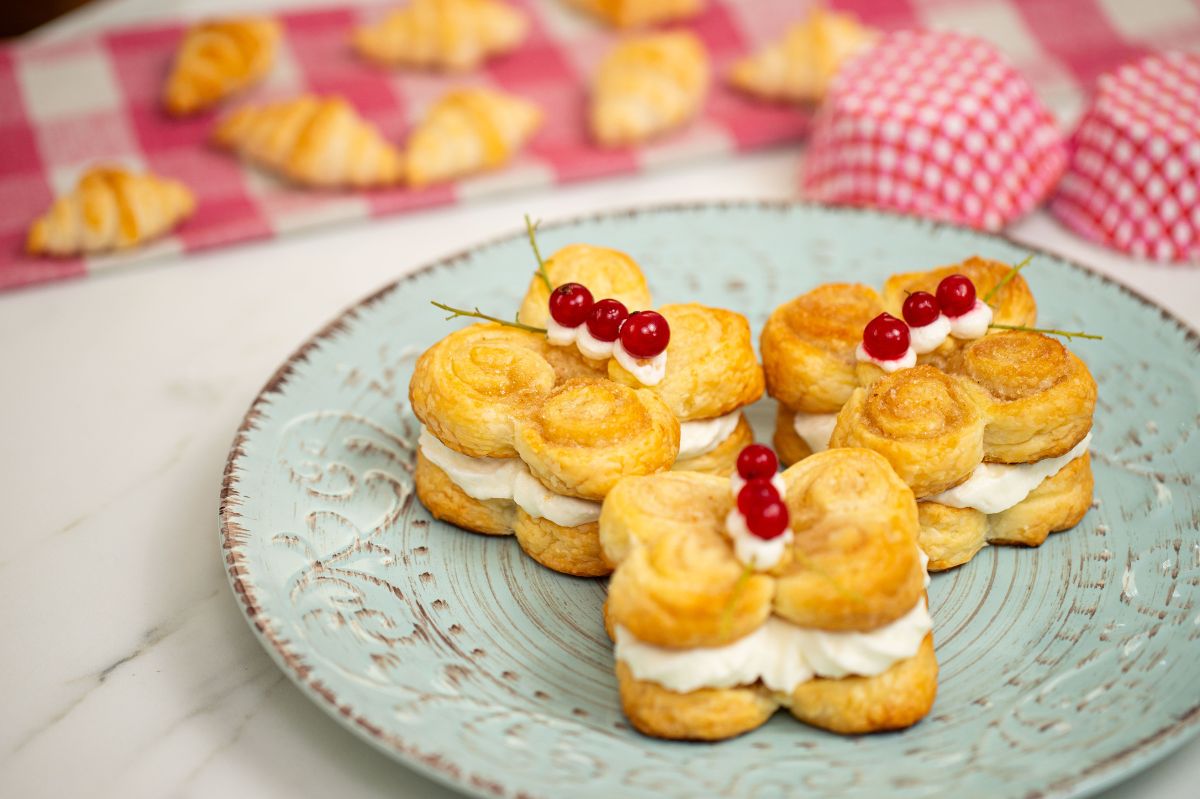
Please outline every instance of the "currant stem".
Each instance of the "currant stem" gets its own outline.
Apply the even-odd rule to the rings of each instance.
[[[528,237],[535,256],[538,263],[538,275],[544,283],[548,291],[552,291],[553,287],[542,257],[536,238],[536,232],[537,228],[540,224],[540,220],[533,222],[527,214],[524,217]]]
[[[460,317],[476,318],[497,323],[503,326],[511,327],[535,333],[546,333],[547,329],[528,325],[515,320],[509,321],[482,313],[478,307],[471,311],[460,309],[435,301],[431,301],[432,305],[442,310],[448,311],[451,315],[445,318],[449,320]]]
[[[1050,335],[1062,336],[1068,339],[1079,338],[1097,340],[1103,340],[1104,336],[1078,331],[1066,331],[1054,329],[1042,329],[1016,325],[994,324],[990,324],[990,328],[998,329],[1040,333]]]
[[[1032,261],[1033,256],[1031,253],[1022,261],[1010,269],[1008,273],[982,297],[982,301],[986,304],[990,304],[990,300],[1018,273]]]

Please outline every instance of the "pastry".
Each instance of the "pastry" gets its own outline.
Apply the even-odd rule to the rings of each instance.
[[[614,27],[621,28],[629,28],[649,26],[694,17],[704,10],[706,0],[571,0],[571,4]]]
[[[625,309],[647,308],[652,302],[645,278],[633,258],[611,249],[578,244],[562,248],[545,262],[546,281],[536,274],[531,280],[519,314],[520,322],[552,328],[548,338],[556,352],[556,369],[565,374],[598,373],[632,388],[645,387],[659,396],[680,422],[681,436],[678,459],[674,468],[728,475],[732,473],[737,453],[754,439],[742,410],[763,395],[763,373],[755,356],[748,321],[738,313],[693,303],[664,305],[657,310],[671,331],[663,354],[651,359],[632,359],[619,347],[594,340],[583,324],[569,330],[557,325],[549,312],[551,293],[546,286],[585,285],[590,298],[602,297],[614,300]]]
[[[167,111],[176,116],[183,116],[209,109],[227,97],[261,80],[273,65],[280,33],[280,26],[272,19],[247,17],[199,23],[188,29],[177,53],[163,92],[163,103]]]
[[[927,578],[917,540],[917,509],[912,493],[880,455],[861,449],[830,450],[807,459],[778,475],[771,451],[757,444],[742,451],[738,474],[729,479],[690,472],[674,472],[622,479],[605,499],[600,519],[600,539],[605,555],[615,566],[605,608],[606,626],[614,640],[617,677],[624,711],[638,731],[661,738],[719,740],[756,728],[783,706],[801,721],[835,732],[851,734],[906,728],[930,711],[936,691],[937,672],[925,588]]]
[[[99,166],[89,169],[80,179],[72,193],[57,199],[46,213],[33,222],[27,237],[27,250],[33,254],[65,256],[131,248],[167,232],[193,213],[196,203],[192,192],[182,183],[147,173],[137,174],[118,167]]]
[[[851,15],[832,12],[818,6],[812,9],[806,19],[791,26],[783,37],[736,63],[730,74],[730,82],[739,89],[762,99],[795,102],[818,102],[823,99],[835,75],[845,62],[867,49],[878,39],[878,32],[863,26]]]
[[[451,91],[437,101],[410,136],[405,155],[406,172],[409,185],[419,187],[498,167],[506,163],[531,138],[542,122],[542,112],[536,104],[519,97],[487,89],[459,89]]]
[[[369,187],[396,184],[402,176],[401,156],[370,123],[362,119],[351,105],[342,98],[304,95],[292,100],[241,108],[219,123],[213,134],[213,141],[218,145],[272,170],[300,185],[316,187]]]
[[[1075,526],[1091,505],[1093,482],[1087,450],[1096,400],[1096,384],[1085,364],[1056,340],[1033,330],[1003,330],[993,325],[1028,328],[1036,322],[1036,303],[1017,268],[973,257],[960,265],[889,277],[881,298],[866,286],[825,285],[778,307],[764,329],[762,344],[768,391],[779,400],[774,444],[787,464],[829,447],[865,447],[883,455],[916,495],[920,511],[920,539],[933,571],[963,564],[988,543],[1040,545],[1049,533]],[[861,330],[859,343],[850,343],[853,329]],[[881,309],[901,313],[902,321]]]
[[[475,68],[489,57],[509,52],[517,48],[527,36],[529,24],[525,15],[500,0],[413,0],[406,6],[393,12],[376,24],[357,28],[353,35],[353,46],[363,57],[382,65],[467,70]]]
[[[698,113],[706,96],[709,80],[709,57],[703,44],[695,35],[685,32],[669,32],[630,38],[615,46],[602,61],[593,80],[590,114],[590,126],[593,138],[603,147],[616,147],[637,144],[684,125]]]

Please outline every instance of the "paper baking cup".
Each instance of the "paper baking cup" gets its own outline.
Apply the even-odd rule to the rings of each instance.
[[[1045,198],[1065,169],[1066,148],[1052,118],[1028,84],[993,47],[979,39],[946,33],[906,31],[889,34],[873,49],[849,63],[836,78],[826,103],[817,114],[809,150],[801,169],[801,191],[810,198],[828,202],[879,207],[994,231],[1032,210]]]
[[[1094,100],[1069,141],[1069,167],[1051,204],[1052,212],[1068,227],[1091,240],[1134,255],[1163,261],[1200,263],[1200,54],[1173,53],[1151,56],[1101,77]]]

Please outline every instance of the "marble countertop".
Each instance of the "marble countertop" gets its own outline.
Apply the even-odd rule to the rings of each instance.
[[[0,621],[7,641],[0,671],[0,796],[226,796],[452,797],[458,795],[391,761],[344,730],[293,687],[256,642],[228,587],[217,548],[216,511],[221,471],[235,428],[263,382],[298,343],[344,307],[408,270],[483,239],[515,231],[524,213],[551,220],[599,210],[690,199],[791,197],[798,152],[777,151],[636,178],[610,180],[339,228],[172,261],[83,281],[0,295],[0,398],[5,546],[0,553]],[[1077,241],[1039,213],[1011,231],[1016,238],[1074,258],[1152,297],[1194,326],[1200,326],[1200,270],[1137,264]],[[48,35],[64,36],[102,26],[246,5],[225,0],[108,0],[54,25]],[[1152,768],[1102,795],[1108,799],[1181,799],[1193,796],[1200,777],[1200,741],[1193,741]]]

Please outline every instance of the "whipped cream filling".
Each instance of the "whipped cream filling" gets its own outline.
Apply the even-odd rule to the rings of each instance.
[[[789,528],[774,538],[767,540],[758,537],[749,531],[744,514],[735,506],[726,516],[726,530],[734,546],[735,555],[740,562],[751,566],[757,571],[764,571],[774,567],[782,557],[787,547],[794,539],[794,532]]]
[[[558,323],[551,316],[547,321],[547,338],[550,343],[557,346],[567,346],[575,343],[577,334],[582,325],[573,328],[564,326]]]
[[[418,441],[421,452],[427,459],[445,472],[451,481],[470,497],[479,500],[511,500],[533,518],[544,518],[563,527],[574,527],[599,520],[601,503],[562,495],[552,492],[533,476],[525,463],[518,458],[475,458],[452,450],[423,426]]]
[[[940,313],[937,318],[929,324],[917,327],[910,326],[909,330],[910,336],[910,345],[917,354],[925,354],[937,349],[951,333],[952,326],[949,318]]]
[[[902,369],[910,368],[916,365],[917,359],[916,353],[911,345],[900,358],[887,360],[875,358],[868,353],[861,342],[856,347],[855,353],[857,361],[873,363],[889,373]]]
[[[680,422],[680,443],[678,460],[690,459],[711,452],[731,435],[737,426],[741,415],[741,408],[730,413],[712,418]]]
[[[606,360],[613,357],[643,385],[650,386],[658,385],[665,377],[667,359],[665,351],[650,358],[639,358],[629,353],[618,340],[609,342],[595,338],[584,323],[572,328],[561,325],[551,317],[547,322],[547,340],[552,344],[558,346],[569,346],[574,344],[585,357],[594,360]]]
[[[613,355],[619,364],[629,372],[642,384],[648,386],[658,385],[665,377],[667,357],[666,350],[650,358],[640,358],[629,353],[618,339],[613,349]]]
[[[616,341],[601,341],[592,335],[585,324],[581,324],[576,329],[575,345],[583,355],[594,360],[605,360],[612,357]]]
[[[821,452],[829,448],[829,443],[836,425],[838,413],[822,414],[813,414],[796,412],[794,416],[793,425],[794,430],[805,442],[813,453]]]
[[[993,319],[993,313],[991,308],[981,300],[977,298],[974,307],[969,311],[956,317],[949,317],[950,334],[957,338],[964,339],[976,339],[985,335]]]
[[[1062,456],[1043,459],[1034,463],[1024,464],[1000,464],[984,463],[977,467],[966,481],[944,492],[922,499],[957,508],[972,508],[986,514],[1000,513],[1013,507],[1022,501],[1046,479],[1058,473],[1069,463],[1086,452],[1092,436],[1090,432],[1071,450]]]
[[[636,679],[654,682],[670,690],[683,693],[703,688],[724,688],[752,684],[760,679],[772,691],[789,694],[799,685],[816,677],[840,678],[850,675],[875,676],[886,671],[896,663],[914,656],[933,625],[923,596],[910,612],[896,620],[872,631],[827,631],[801,627],[775,616],[753,632],[726,646],[673,649],[641,642],[625,627],[618,625],[615,630],[615,658],[626,664]]]

